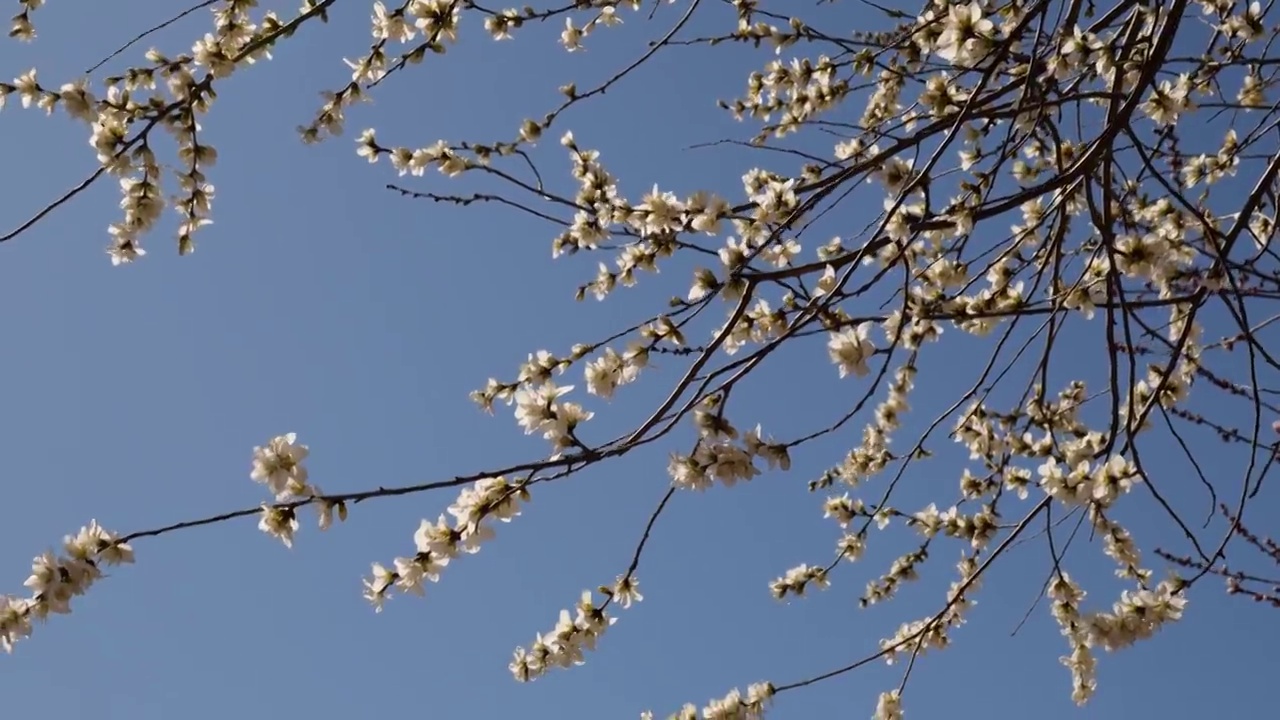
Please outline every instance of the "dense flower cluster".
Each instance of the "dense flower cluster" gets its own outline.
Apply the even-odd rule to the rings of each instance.
[[[300,526],[295,509],[309,503],[317,509],[320,530],[328,529],[331,525],[335,509],[340,520],[345,520],[348,512],[346,500],[326,497],[319,488],[309,481],[309,474],[303,462],[309,455],[309,447],[297,442],[296,432],[274,437],[266,446],[254,447],[251,479],[266,486],[274,496],[275,504],[263,503],[260,507],[259,530],[279,539],[286,547],[292,547],[294,534]]]
[[[690,703],[685,705],[678,711],[668,716],[667,720],[744,720],[762,720],[765,716],[765,710],[770,705],[776,689],[771,683],[762,682],[749,685],[745,698],[739,689],[734,688],[721,698],[711,700],[700,712],[697,705]],[[654,720],[654,715],[647,711],[641,714],[641,720]]]
[[[528,500],[529,495],[524,483],[512,484],[502,477],[480,479],[471,487],[463,489],[454,503],[447,508],[452,522],[443,514],[434,522],[423,519],[413,537],[416,551],[412,556],[395,558],[392,569],[377,563],[372,564],[372,576],[364,581],[364,596],[379,613],[391,589],[404,593],[424,595],[424,582],[438,582],[441,570],[460,554],[473,554],[479,551],[482,543],[496,536],[491,521],[509,522],[520,513],[520,503]]]
[[[27,597],[0,596],[0,647],[10,653],[17,641],[30,636],[33,621],[44,621],[49,615],[71,613],[71,600],[82,595],[103,575],[102,567],[134,562],[133,547],[92,521],[76,534],[64,538],[62,555],[47,551],[33,559],[31,574],[24,584],[32,593]]]

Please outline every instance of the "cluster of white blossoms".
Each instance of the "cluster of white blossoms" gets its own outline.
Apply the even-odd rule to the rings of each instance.
[[[828,349],[832,361],[838,368],[840,377],[844,378],[851,374],[862,378],[870,372],[867,362],[875,352],[875,347],[869,339],[872,323],[865,322],[853,327],[849,327],[837,333],[832,333],[828,343]]]
[[[907,523],[914,527],[926,538],[932,538],[940,532],[948,537],[962,539],[968,541],[973,549],[980,550],[986,547],[997,531],[997,518],[992,505],[985,505],[977,512],[971,515],[964,515],[956,504],[942,511],[938,510],[935,503],[930,503],[927,507],[911,516]]]
[[[340,521],[345,521],[348,513],[346,500],[326,498],[320,489],[309,481],[309,474],[303,462],[309,455],[309,447],[297,442],[296,432],[272,438],[266,446],[254,447],[251,479],[266,486],[276,499],[273,504],[263,503],[260,507],[259,529],[278,539],[287,547],[292,547],[294,534],[300,527],[296,512],[299,506],[309,504],[317,509],[320,530],[327,530],[331,525],[335,511]]]
[[[102,567],[134,562],[134,555],[130,545],[102,527],[94,520],[75,535],[65,537],[61,556],[49,550],[33,559],[31,574],[24,584],[32,593],[27,597],[0,596],[0,648],[11,653],[15,643],[31,635],[33,621],[44,621],[49,615],[70,613],[73,598],[83,595],[103,574]]]
[[[169,57],[154,49],[146,52],[147,65],[136,67],[119,76],[107,78],[104,98],[89,91],[87,78],[64,84],[55,89],[39,84],[35,68],[16,78],[12,83],[0,83],[0,108],[9,95],[18,95],[24,108],[36,107],[50,114],[60,108],[69,116],[90,126],[90,142],[103,169],[119,180],[123,218],[109,227],[112,241],[107,250],[113,264],[125,264],[145,255],[141,239],[156,226],[165,209],[172,208],[178,216],[177,240],[180,254],[194,251],[194,233],[212,222],[210,214],[214,190],[203,171],[217,162],[217,151],[201,139],[198,117],[208,111],[215,96],[213,83],[260,59],[270,59],[270,46],[308,21],[321,15],[335,0],[305,1],[298,15],[287,22],[268,12],[255,22],[249,15],[257,0],[229,0],[214,7],[215,30],[193,43],[190,53]],[[156,127],[173,136],[181,169],[173,172],[179,193],[171,199],[164,197],[162,161],[157,158],[151,135]],[[29,13],[43,3],[25,0],[23,12],[14,17],[10,35],[23,40],[35,39]]]
[[[1066,573],[1058,573],[1051,579],[1047,595],[1052,601],[1052,612],[1071,648],[1071,653],[1061,660],[1072,672],[1073,698],[1078,704],[1085,704],[1096,690],[1096,662],[1092,649],[1098,647],[1110,651],[1127,647],[1140,640],[1149,638],[1166,624],[1181,619],[1186,603],[1183,582],[1175,579],[1163,581],[1153,588],[1134,592],[1126,591],[1109,612],[1082,613],[1079,607],[1086,594]]]
[[[407,195],[462,205],[496,201],[561,225],[550,242],[553,259],[602,252],[575,295],[603,301],[660,270],[689,273],[665,310],[596,342],[531,353],[511,381],[491,379],[471,397],[485,412],[505,401],[524,433],[546,438],[552,451],[521,478],[504,469],[437,484],[327,497],[308,480],[306,447],[291,432],[254,449],[252,477],[275,498],[250,511],[263,531],[291,546],[301,506],[315,506],[323,530],[355,501],[474,481],[436,521],[421,521],[412,555],[374,566],[363,593],[379,612],[391,591],[420,594],[458,554],[471,553],[518,513],[532,483],[559,478],[658,438],[684,422],[697,433],[691,449],[669,455],[671,486],[696,491],[748,482],[767,468],[788,471],[795,448],[854,426],[848,450],[808,488],[824,492],[823,514],[840,527],[830,563],[795,565],[769,584],[774,596],[787,599],[837,582],[837,566],[863,559],[871,533],[897,524],[914,531],[913,543],[867,582],[861,606],[891,601],[951,541],[961,552],[956,575],[938,612],[881,637],[877,653],[889,663],[947,647],[981,587],[984,570],[1046,508],[1082,514],[1121,578],[1134,583],[1107,612],[1082,609],[1085,593],[1061,569],[1068,560],[1055,554],[1051,613],[1069,642],[1073,697],[1083,703],[1096,686],[1095,649],[1116,650],[1151,636],[1183,613],[1186,583],[1177,577],[1155,584],[1135,539],[1112,511],[1157,486],[1137,460],[1136,439],[1165,421],[1204,425],[1237,442],[1247,435],[1185,409],[1197,381],[1263,408],[1258,379],[1238,383],[1212,373],[1203,336],[1209,298],[1230,299],[1223,322],[1239,324],[1239,341],[1266,355],[1251,331],[1244,305],[1277,297],[1274,269],[1258,265],[1272,254],[1280,157],[1245,126],[1178,135],[1207,108],[1264,117],[1280,79],[1265,70],[1275,30],[1260,2],[1198,0],[1202,23],[1183,17],[1186,3],[1093,5],[925,0],[917,17],[892,12],[893,29],[853,33],[860,51],[827,32],[750,0],[724,3],[734,20],[726,34],[691,40],[680,33],[701,3],[691,0],[669,33],[647,46],[641,59],[590,90],[564,84],[561,104],[545,114],[514,117],[508,139],[383,145],[372,127],[356,137],[356,155],[414,179],[433,169],[450,182],[490,181],[550,203],[547,213],[491,193],[448,195],[399,189]],[[33,69],[0,86],[0,100],[86,123],[98,164],[120,184],[123,218],[110,226],[112,263],[125,264],[145,255],[141,240],[170,209],[177,213],[179,252],[191,252],[194,233],[209,222],[214,190],[204,174],[219,158],[200,130],[221,82],[328,12],[336,0],[307,0],[289,21],[256,10],[255,0],[213,2],[214,28],[176,57],[154,50],[95,94],[87,79],[45,87]],[[671,44],[764,46],[770,54],[737,99],[719,101],[736,119],[759,121],[755,145],[813,128],[857,130],[836,140],[827,157],[784,149],[799,168],[743,171],[738,205],[718,193],[661,180],[629,198],[599,151],[557,127],[574,188],[555,194],[535,164],[535,148],[571,106],[611,90],[639,65]],[[507,41],[531,23],[554,24],[560,48],[577,56],[643,0],[582,0],[547,8],[491,9],[461,0],[373,2],[368,53],[344,61],[351,74],[299,132],[306,143],[341,133],[350,110],[392,75],[448,51],[471,18],[494,40]],[[782,442],[737,427],[729,412],[744,379],[779,346],[817,338],[853,399],[843,416],[819,430]],[[29,598],[0,598],[0,641],[6,648],[100,577],[99,565],[132,560],[130,548],[93,524],[67,543],[66,557],[37,557]],[[919,366],[948,328],[993,343],[991,365],[913,444],[901,441]],[[639,601],[633,566],[614,585],[584,596],[509,666],[519,681],[579,663],[613,621],[611,607]],[[590,404],[611,400],[647,375],[653,355],[690,360],[669,398],[632,432],[599,446],[581,432],[595,411],[571,399],[562,375],[580,371]],[[1110,385],[1091,394],[1076,380],[1053,396],[1063,324],[1103,316]],[[957,492],[909,512],[894,495],[909,467],[933,455],[932,432],[946,422],[960,449]],[[757,720],[775,695],[803,684],[759,684],[669,716],[677,720]],[[855,190],[870,223],[819,245],[802,236]],[[1040,337],[1044,356],[1011,409],[992,394]],[[165,198],[166,162],[157,156],[156,127],[176,140],[176,197]],[[1201,61],[1172,54],[1185,42],[1178,25],[1205,31],[1212,48]],[[906,678],[877,698],[875,720],[901,720]],[[31,41],[40,0],[21,0],[10,35]],[[1215,189],[1261,163],[1255,189],[1224,199]],[[1097,398],[1112,402],[1106,430],[1083,414]],[[1040,325],[1010,359],[1002,353],[1027,320]],[[1231,253],[1243,236],[1254,243],[1252,260]],[[848,113],[855,92],[866,104]],[[813,47],[812,57],[781,55]]]
[[[959,67],[970,67],[983,58],[993,49],[999,33],[994,23],[986,17],[987,12],[981,3],[976,1],[966,4],[948,4],[937,34],[932,40],[932,51],[939,57]],[[932,12],[927,10],[926,17]]]
[[[1084,507],[1103,541],[1104,551],[1118,563],[1117,575],[1141,582],[1139,589],[1125,593],[1112,612],[1090,614],[1074,656],[1079,662],[1071,664],[1077,700],[1082,686],[1092,688],[1091,646],[1117,649],[1154,633],[1163,623],[1179,619],[1185,600],[1180,586],[1171,581],[1148,591],[1146,583],[1152,572],[1141,567],[1141,557],[1128,531],[1107,516],[1106,510],[1144,478],[1128,457],[1117,455],[1094,460],[1108,448],[1105,434],[1088,429],[1078,414],[1088,397],[1083,383],[1073,382],[1053,400],[1043,400],[1038,392],[1023,409],[1009,413],[995,412],[981,403],[971,404],[957,422],[954,439],[994,471],[980,477],[965,469],[960,480],[961,503],[940,511],[935,503],[908,515],[886,505],[870,506],[847,493],[827,497],[823,515],[836,521],[844,532],[837,545],[837,560],[858,560],[865,550],[868,526],[882,529],[899,516],[924,537],[925,544],[896,558],[886,574],[870,582],[861,603],[874,604],[892,597],[903,584],[917,578],[917,568],[928,559],[927,548],[938,535],[963,540],[970,548],[958,564],[959,578],[952,583],[941,614],[901,625],[895,634],[880,641],[883,656],[891,664],[900,653],[920,654],[950,645],[949,631],[961,625],[981,584],[981,557],[1000,531],[997,493],[1004,489],[1025,500],[1032,485],[1032,469],[1009,464],[1008,457],[1040,458],[1040,486],[1045,496],[1068,507]],[[870,459],[887,456],[887,440],[900,425],[898,409],[905,410],[913,372],[899,373],[872,423],[863,431],[872,444],[850,453],[845,465],[828,472],[813,487],[825,487],[839,480],[853,489],[885,466]],[[801,565],[773,584],[776,596],[798,592],[809,577],[819,577],[825,585],[829,570]],[[876,717],[901,717],[901,695],[896,691],[882,694]],[[1159,607],[1160,619],[1135,626],[1147,607]],[[1015,429],[1017,419],[1044,434]],[[961,504],[979,502],[975,512],[962,512]],[[866,522],[859,529],[850,527],[861,518]]]
[[[413,537],[416,551],[413,556],[395,558],[392,567],[388,568],[379,563],[373,563],[371,577],[363,581],[365,599],[371,603],[377,612],[381,611],[391,589],[420,596],[424,594],[424,582],[438,582],[441,570],[460,554],[473,554],[479,551],[482,543],[496,536],[491,521],[508,522],[520,514],[520,504],[528,500],[527,482],[510,483],[505,477],[483,478],[461,491],[457,499],[447,510],[453,521],[442,515],[434,522],[423,519]]]
[[[566,668],[584,663],[584,652],[594,649],[598,640],[617,618],[608,613],[608,606],[615,604],[627,610],[634,603],[643,600],[638,581],[631,572],[618,578],[613,586],[602,586],[597,590],[606,598],[598,605],[590,591],[583,591],[574,613],[562,609],[556,626],[547,634],[538,634],[528,651],[522,647],[516,648],[509,668],[516,680],[522,682],[532,681],[553,668]]]
[[[1127,493],[1135,482],[1140,482],[1141,477],[1128,459],[1121,456],[1113,456],[1107,461],[1092,467],[1089,460],[1083,458],[1072,466],[1065,467],[1051,456],[1038,469],[1041,487],[1051,496],[1067,505],[1096,505],[1101,508],[1109,506],[1120,494]]]
[[[566,668],[584,663],[584,652],[594,649],[598,640],[617,619],[608,613],[604,603],[597,605],[594,601],[592,591],[586,590],[582,594],[573,614],[567,609],[561,611],[555,627],[546,634],[538,633],[529,650],[517,646],[509,668],[516,680],[523,682],[534,680],[553,668]]]
[[[296,432],[274,437],[266,446],[255,447],[251,477],[256,482],[265,484],[278,501],[307,497],[320,494],[308,484],[308,471],[302,463],[309,456],[309,447],[297,442]]]
[[[584,372],[588,392],[606,400],[611,398],[618,387],[635,382],[641,370],[647,365],[649,352],[643,345],[637,343],[621,354],[611,348],[607,348],[596,360],[587,363]]]
[[[770,469],[789,470],[791,461],[787,446],[762,436],[762,428],[758,425],[740,437],[738,430],[723,417],[718,399],[712,397],[704,401],[694,415],[699,431],[699,440],[692,454],[671,453],[667,469],[675,487],[688,490],[704,491],[712,487],[717,481],[727,487],[732,487],[739,481],[747,481],[761,473],[755,465],[756,458],[763,459]]]
[[[901,693],[897,690],[883,692],[878,696],[876,708],[873,717],[874,720],[902,720],[903,716],[903,712],[901,704]]]
[[[561,400],[575,386],[558,386],[553,379],[577,364],[581,364],[588,393],[604,400],[610,400],[620,387],[634,383],[656,349],[681,348],[686,342],[678,326],[668,316],[660,316],[638,328],[640,339],[630,343],[622,353],[602,343],[574,345],[568,357],[559,357],[546,350],[530,353],[526,362],[521,365],[514,381],[507,384],[491,377],[484,388],[470,393],[471,399],[485,411],[492,413],[494,402],[501,401],[514,406],[515,419],[526,434],[541,433],[552,445],[553,459],[570,449],[586,450],[581,440],[576,436],[577,427],[595,415],[580,404]]]
[[[679,710],[667,716],[667,720],[736,720],[763,720],[766,708],[770,705],[776,692],[774,685],[768,682],[759,682],[749,685],[745,696],[738,688],[734,688],[723,697],[711,700],[701,711],[701,716],[697,706],[691,703],[685,705]],[[653,712],[642,712],[639,720],[654,720]]]
[[[559,400],[562,396],[573,390],[575,386],[559,386],[549,381],[537,387],[522,387],[513,394],[515,418],[526,434],[540,433],[552,444],[554,452],[558,453],[572,447],[581,447],[581,442],[576,438],[575,431],[579,424],[591,419],[595,415],[577,403]]]
[[[901,624],[895,635],[881,640],[880,647],[887,664],[894,664],[900,652],[913,655],[924,655],[929,649],[945,649],[950,643],[949,630],[963,624],[966,612],[976,604],[966,593],[977,593],[981,583],[977,550],[961,559],[957,565],[959,577],[950,584],[943,611],[933,617]]]
[[[829,588],[828,569],[802,564],[788,570],[783,576],[776,579],[771,583],[771,590],[775,598],[782,599],[788,595],[797,596],[803,596],[806,590],[811,584],[821,589]]]

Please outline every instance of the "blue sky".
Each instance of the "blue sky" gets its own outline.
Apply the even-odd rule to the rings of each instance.
[[[341,60],[367,47],[368,3],[343,0],[327,25],[311,25],[279,49],[274,60],[225,82],[203,135],[220,150],[214,218],[192,257],[177,258],[169,224],[149,238],[144,262],[113,269],[103,251],[119,195],[103,182],[0,251],[0,326],[3,330],[0,472],[6,493],[0,532],[0,592],[19,592],[32,557],[93,518],[122,533],[257,504],[266,494],[248,478],[252,447],[291,430],[312,448],[311,477],[328,492],[415,483],[523,461],[544,450],[503,412],[487,418],[466,397],[489,377],[511,378],[527,352],[560,351],[642,318],[687,287],[688,267],[678,265],[603,303],[575,303],[572,290],[593,276],[596,256],[551,261],[552,227],[497,207],[456,208],[402,198],[382,186],[402,179],[355,156],[354,137],[372,124],[387,145],[511,138],[522,120],[558,105],[557,86],[572,79],[585,89],[631,59],[677,17],[664,5],[651,25],[626,12],[626,27],[587,41],[588,52],[570,56],[555,46],[560,27],[528,28],[513,43],[493,44],[471,23],[457,49],[388,82],[374,102],[353,112],[345,137],[305,147],[293,131],[318,108],[318,93],[347,79]],[[359,594],[370,563],[409,553],[418,519],[442,513],[453,492],[371,502],[353,508],[349,522],[322,535],[308,522],[289,551],[245,520],[136,542],[137,565],[121,568],[0,662],[0,715],[114,719],[416,716],[633,718],[646,708],[660,715],[756,681],[794,682],[870,653],[899,623],[933,614],[960,552],[945,544],[921,581],[886,606],[857,610],[862,587],[911,542],[905,531],[874,537],[865,564],[836,570],[830,590],[787,605],[772,600],[766,584],[794,564],[825,562],[839,533],[804,486],[857,441],[857,428],[797,453],[791,474],[767,474],[745,487],[677,497],[660,520],[637,573],[646,599],[621,615],[586,665],[519,686],[506,671],[511,651],[552,626],[560,609],[624,570],[649,515],[667,486],[665,454],[688,443],[688,433],[566,481],[540,486],[525,512],[480,553],[455,562],[425,599],[397,596],[376,616]],[[952,649],[919,662],[905,696],[906,717],[1187,718],[1256,713],[1275,706],[1276,613],[1224,597],[1215,581],[1195,589],[1187,618],[1151,641],[1101,660],[1099,692],[1087,709],[1073,707],[1062,641],[1043,603],[1017,637],[1009,637],[1042,583],[1047,556],[1040,541],[1016,550],[988,582]],[[764,53],[725,47],[672,50],[564,120],[637,197],[657,181],[681,195],[703,187],[735,193],[749,164],[786,169],[780,158],[690,147],[693,143],[750,134],[711,101],[739,94]],[[84,127],[10,105],[0,116],[5,197],[0,216],[6,231],[94,169]],[[158,0],[81,7],[56,0],[36,16],[41,37],[34,45],[0,44],[0,70],[14,76],[35,64],[45,82],[62,83],[174,8]],[[837,382],[819,338],[765,366],[735,418],[787,438],[825,424],[862,388]],[[870,717],[878,692],[897,685],[900,669],[878,664],[779,698],[771,718]],[[923,365],[917,393],[924,407],[980,368],[984,346],[950,335],[955,351]],[[643,418],[675,368],[660,362],[653,376],[597,410],[603,439]],[[958,467],[939,460],[910,475],[907,506],[953,496]],[[1096,543],[1078,551],[1091,602],[1108,606],[1119,589]],[[1194,479],[1170,457],[1154,457],[1179,501],[1202,507]],[[211,22],[202,11],[152,41],[164,50],[181,51]],[[568,161],[552,133],[537,155],[549,183],[568,189]],[[1138,509],[1132,526],[1146,547],[1170,537],[1167,523]],[[1063,362],[1099,379],[1097,331]],[[1241,459],[1206,441],[1213,471],[1233,472]],[[405,185],[440,192],[471,189],[433,174]],[[1275,492],[1264,493],[1255,518],[1276,511]],[[103,71],[118,71],[145,48],[137,48]],[[824,10],[860,23],[859,9]]]

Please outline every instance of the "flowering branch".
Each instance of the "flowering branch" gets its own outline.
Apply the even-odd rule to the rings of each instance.
[[[860,606],[891,602],[947,544],[961,549],[957,574],[937,613],[885,634],[877,650],[844,666],[787,684],[756,682],[671,718],[762,719],[776,697],[879,661],[906,663],[900,682],[875,701],[876,720],[901,720],[909,681],[929,651],[949,648],[985,576],[1012,546],[1044,544],[1048,560],[1032,611],[1044,600],[1067,645],[1072,698],[1086,704],[1098,685],[1096,651],[1120,651],[1182,618],[1191,588],[1208,575],[1226,579],[1229,592],[1280,607],[1280,583],[1227,557],[1242,547],[1280,564],[1280,548],[1241,523],[1275,464],[1277,444],[1262,439],[1267,420],[1280,414],[1280,362],[1271,349],[1280,291],[1280,257],[1274,249],[1280,180],[1280,111],[1274,7],[1234,0],[1116,1],[1104,8],[1078,0],[923,0],[918,8],[870,6],[882,28],[852,31],[814,9],[771,0],[683,1],[627,63],[584,91],[569,81],[551,113],[513,118],[507,138],[388,141],[370,126],[355,138],[356,155],[403,178],[383,186],[401,196],[464,207],[499,204],[553,226],[551,258],[590,264],[575,297],[603,302],[623,291],[643,296],[648,277],[662,270],[689,278],[688,290],[605,335],[562,351],[537,350],[507,379],[491,378],[470,396],[486,413],[505,403],[523,433],[545,439],[548,452],[526,462],[431,482],[325,494],[305,470],[310,449],[289,433],[255,449],[251,477],[269,489],[269,503],[117,536],[93,523],[33,563],[29,596],[0,601],[0,643],[8,649],[48,615],[64,613],[112,564],[131,562],[133,541],[254,516],[261,530],[291,546],[308,505],[324,529],[362,501],[457,488],[457,500],[413,532],[413,552],[373,566],[364,595],[377,611],[394,592],[416,594],[519,515],[538,484],[567,478],[685,432],[691,442],[667,458],[668,482],[623,574],[563,611],[554,627],[516,651],[510,669],[518,681],[581,663],[623,610],[641,599],[635,574],[658,517],[678,494],[734,488],[768,472],[792,473],[793,458],[816,453],[818,438],[848,444],[807,486],[834,527],[831,554],[784,569],[766,584],[779,600],[844,583],[883,529],[899,524],[916,536],[864,586]],[[310,0],[289,20],[258,10],[251,0],[201,2],[135,36],[87,74],[204,8],[212,11],[213,29],[176,58],[153,50],[93,94],[91,79],[46,87],[33,69],[0,86],[0,102],[65,113],[87,125],[99,167],[0,241],[16,239],[108,174],[120,181],[124,217],[109,227],[111,261],[124,266],[145,256],[142,241],[168,209],[179,216],[178,251],[192,252],[194,232],[212,223],[214,148],[200,128],[224,79],[267,60],[278,45],[327,17],[334,0]],[[637,70],[664,52],[711,52],[727,42],[763,52],[742,93],[718,105],[752,129],[750,136],[695,143],[692,147],[766,153],[776,169],[743,168],[740,189],[676,191],[678,176],[630,198],[601,150],[567,128],[550,149],[538,145],[570,109],[625,91]],[[556,23],[560,48],[578,57],[620,23],[653,20],[670,1],[643,13],[641,0],[578,0],[540,8],[496,9],[468,0],[372,2],[369,45],[298,134],[308,144],[340,135],[360,100],[393,90],[387,79],[424,63],[443,63],[470,19],[496,42],[512,41],[530,25]],[[777,439],[742,409],[763,368],[798,348],[830,362],[838,407]],[[1071,573],[1093,544],[1128,587],[1106,609],[1092,608]],[[957,481],[921,507],[904,507],[903,479],[927,460]],[[593,421],[619,395],[639,392],[655,399],[606,436]],[[1171,542],[1144,546],[1121,520],[1131,505]],[[38,0],[22,0],[10,36],[32,41]],[[1177,462],[1208,499],[1190,522]],[[972,377],[961,378],[956,358],[977,342],[988,354]],[[439,193],[413,185],[432,171],[474,189]],[[541,164],[546,153],[568,156],[571,182],[561,185]],[[947,388],[916,392],[919,374],[948,372]],[[656,382],[655,355],[673,380],[661,388],[638,392],[630,386]],[[156,127],[175,138],[175,161],[163,161]],[[1201,456],[1205,438],[1223,443],[1210,472]],[[810,400],[789,387],[775,397],[799,408]],[[1220,470],[1228,453],[1244,467],[1238,478]],[[165,199],[166,167],[182,192]],[[1147,548],[1167,564],[1159,578]],[[580,372],[582,391],[561,379]]]

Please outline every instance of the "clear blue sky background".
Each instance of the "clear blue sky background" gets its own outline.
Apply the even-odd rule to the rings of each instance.
[[[150,239],[143,263],[112,269],[102,250],[119,199],[114,184],[102,184],[0,251],[0,469],[4,490],[0,540],[0,592],[19,592],[31,558],[92,518],[127,532],[256,504],[266,496],[248,477],[251,447],[292,430],[312,447],[311,477],[329,492],[418,482],[525,460],[544,449],[522,435],[506,410],[488,419],[466,397],[490,376],[510,378],[527,352],[596,339],[617,323],[638,320],[688,285],[681,265],[603,304],[573,302],[573,288],[592,277],[596,256],[551,262],[552,228],[497,207],[457,209],[402,198],[382,188],[395,175],[354,156],[354,136],[370,124],[389,145],[510,138],[524,116],[538,116],[558,104],[557,86],[573,78],[584,89],[633,57],[676,18],[665,5],[652,25],[626,12],[627,28],[589,39],[587,53],[569,56],[555,46],[560,26],[530,29],[503,46],[486,41],[472,20],[458,49],[388,83],[374,104],[357,109],[343,138],[306,148],[293,131],[318,108],[318,92],[346,79],[340,60],[367,47],[369,2],[342,0],[328,25],[312,24],[278,50],[276,60],[227,81],[203,132],[220,151],[215,218],[192,258],[177,258],[167,225]],[[856,428],[798,455],[792,474],[767,474],[746,487],[676,497],[637,572],[647,599],[624,613],[586,665],[519,686],[505,669],[512,649],[552,626],[561,607],[624,571],[644,524],[666,487],[665,453],[688,444],[688,434],[563,483],[541,487],[525,513],[479,553],[454,563],[425,599],[397,596],[376,616],[359,594],[370,563],[409,553],[418,519],[440,513],[453,491],[355,506],[348,523],[321,535],[310,512],[291,552],[244,520],[135,543],[138,563],[115,572],[0,663],[0,717],[163,719],[310,717],[634,718],[644,708],[665,714],[759,680],[786,684],[867,655],[901,622],[931,615],[953,574],[958,547],[942,543],[923,580],[889,605],[859,612],[857,595],[910,541],[905,532],[873,538],[866,564],[836,570],[830,591],[784,605],[769,597],[767,582],[799,562],[826,562],[839,532],[804,486],[858,440]],[[1042,603],[1016,638],[1009,636],[1043,581],[1047,556],[1041,539],[1017,549],[987,583],[954,648],[919,662],[904,700],[908,718],[1195,718],[1266,714],[1275,708],[1279,615],[1224,596],[1217,581],[1196,588],[1186,621],[1132,650],[1101,658],[1099,694],[1083,711],[1072,706],[1063,642]],[[634,198],[658,181],[681,195],[703,186],[735,195],[746,162],[788,167],[766,156],[687,148],[691,143],[747,134],[708,98],[736,96],[765,54],[725,47],[667,52],[599,101],[565,116],[582,144],[597,148]],[[1,219],[7,230],[93,170],[84,127],[11,106],[0,115]],[[61,84],[176,6],[157,0],[104,4],[54,1],[36,17],[42,35],[35,45],[0,44],[0,69],[13,76],[36,64],[45,83]],[[819,427],[861,392],[860,382],[838,383],[817,339],[768,367],[735,416],[785,438]],[[778,698],[773,718],[870,717],[878,692],[897,685],[900,669],[876,665]],[[918,404],[947,403],[980,362],[982,344],[963,341],[921,378]],[[665,388],[661,371],[600,411],[600,439],[638,420]],[[910,475],[904,509],[953,498],[959,466],[940,461]],[[1120,590],[1099,547],[1079,545],[1076,573],[1090,583],[1090,602],[1108,605]],[[1190,514],[1202,515],[1205,499],[1183,465],[1151,457]],[[211,23],[204,11],[152,41],[179,53]],[[538,153],[546,177],[566,191],[568,162],[553,133]],[[1143,544],[1173,537],[1158,514],[1131,517]],[[1240,459],[1205,441],[1212,473],[1238,474]],[[1102,359],[1097,327],[1070,360],[1077,367]],[[438,191],[470,189],[434,174],[408,184]],[[805,244],[866,222],[854,205],[832,231]],[[856,5],[833,9],[850,28],[864,21]],[[1272,491],[1255,518],[1276,517]],[[119,71],[143,46],[107,68]]]

